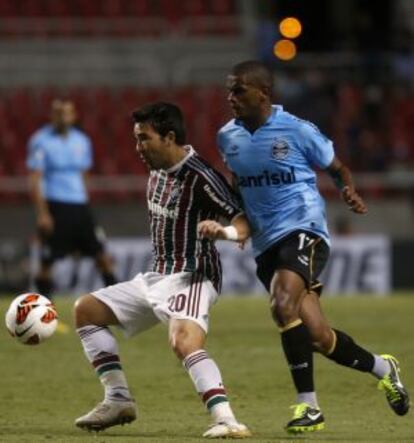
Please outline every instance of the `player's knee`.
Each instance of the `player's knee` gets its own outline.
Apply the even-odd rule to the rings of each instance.
[[[180,360],[184,359],[186,356],[199,349],[200,347],[199,343],[196,342],[192,333],[184,327],[175,330],[170,336],[170,345],[172,349],[176,355]]]
[[[95,298],[90,294],[85,294],[77,299],[74,305],[74,311],[75,323],[77,328],[92,324],[96,324],[96,312],[94,308],[94,304]]]
[[[273,319],[280,326],[284,326],[297,319],[298,317],[298,308],[297,304],[289,291],[283,288],[279,288],[275,293],[271,300],[270,307]]]

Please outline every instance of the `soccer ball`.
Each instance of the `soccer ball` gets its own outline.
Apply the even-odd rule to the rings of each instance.
[[[58,321],[58,315],[56,309],[51,301],[47,297],[34,293],[26,293],[16,297],[12,302],[6,314],[5,320],[7,328],[10,334],[23,344],[32,345],[36,345],[50,337],[56,329]]]

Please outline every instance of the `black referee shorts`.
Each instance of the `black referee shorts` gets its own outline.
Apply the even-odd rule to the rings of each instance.
[[[294,271],[302,277],[308,290],[312,290],[321,295],[323,286],[317,279],[325,266],[329,257],[329,247],[323,239],[315,234],[306,231],[296,230],[289,234],[285,237],[278,241],[256,258],[257,268],[257,275],[270,294],[270,287],[275,271],[283,269]]]
[[[104,250],[103,239],[97,233],[97,228],[88,204],[76,204],[48,201],[48,207],[54,222],[54,229],[51,234],[47,234],[40,232],[40,236],[42,244],[41,251],[41,258],[43,263],[51,263],[55,260],[74,253],[78,253],[84,256],[89,256],[93,257]]]

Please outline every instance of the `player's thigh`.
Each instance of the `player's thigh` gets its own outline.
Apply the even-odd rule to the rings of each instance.
[[[159,320],[153,311],[153,308],[148,300],[148,288],[142,274],[140,274],[132,280],[103,288],[93,292],[92,295],[110,308],[116,317],[121,328],[128,337],[154,326]]]
[[[184,272],[166,276],[157,283],[151,287],[150,296],[150,301],[154,308],[154,312],[163,322],[167,322],[172,319],[183,320],[189,320],[197,324],[207,333],[209,321],[209,312],[211,307],[217,299],[218,294],[212,283],[200,273],[195,273]]]
[[[74,308],[76,327],[79,328],[87,325],[106,326],[119,324],[118,320],[111,308],[106,304],[91,294],[85,294],[77,299],[75,303],[75,310]]]
[[[277,280],[279,286],[284,282],[292,282],[297,279],[292,279],[289,273],[282,277],[281,271],[290,271],[301,277],[308,290],[323,269],[327,261],[329,254],[329,248],[323,239],[312,233],[296,230],[277,242],[256,258],[257,268],[257,275],[269,292],[272,293]]]

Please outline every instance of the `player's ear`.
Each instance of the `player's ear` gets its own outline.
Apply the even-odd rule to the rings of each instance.
[[[268,100],[271,94],[271,92],[269,88],[265,86],[262,86],[259,91],[260,91],[260,97],[262,101],[264,101]]]
[[[168,142],[174,144],[176,143],[176,135],[174,131],[169,131],[166,135],[165,137]]]

